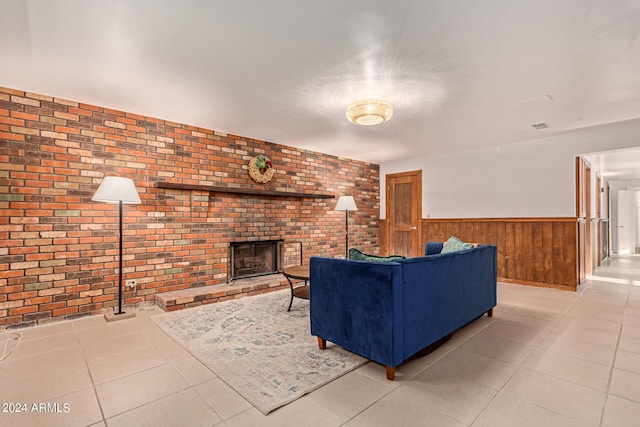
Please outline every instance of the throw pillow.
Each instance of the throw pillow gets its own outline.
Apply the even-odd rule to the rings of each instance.
[[[383,257],[375,255],[366,254],[355,248],[349,248],[349,260],[358,260],[372,262],[393,262],[401,260],[407,258],[399,255],[394,255],[387,257]]]
[[[470,243],[466,243],[462,241],[456,237],[452,236],[444,244],[441,253],[446,253],[453,252],[461,250],[473,248],[475,246]]]

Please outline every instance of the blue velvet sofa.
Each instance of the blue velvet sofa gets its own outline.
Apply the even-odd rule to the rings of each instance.
[[[443,243],[430,241],[425,248],[425,256],[392,262],[371,262],[319,257],[310,258],[310,312],[311,334],[317,337],[320,348],[325,349],[328,341],[386,366],[388,380],[394,380],[396,367],[420,351],[450,335],[459,328],[486,313],[490,316],[496,304],[497,264],[497,248],[490,244],[448,253],[440,253]]]

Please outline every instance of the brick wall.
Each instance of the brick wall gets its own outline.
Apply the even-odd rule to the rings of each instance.
[[[104,175],[118,175],[134,179],[143,204],[124,206],[124,277],[138,280],[137,295],[125,293],[127,303],[153,299],[155,293],[227,282],[228,242],[283,238],[303,241],[305,259],[312,255],[334,256],[344,253],[344,212],[333,211],[337,199],[301,199],[289,197],[258,196],[161,189],[153,187],[159,181],[281,191],[297,191],[355,196],[359,210],[350,214],[350,240],[353,245],[375,253],[378,245],[379,166],[144,116],[0,87],[0,327],[29,325],[99,313],[103,307],[116,306],[118,272],[117,205],[90,201]],[[273,161],[276,172],[270,184],[257,184],[248,177],[247,161],[262,152]]]

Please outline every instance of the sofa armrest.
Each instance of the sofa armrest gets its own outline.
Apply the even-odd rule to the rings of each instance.
[[[311,334],[347,349],[384,365],[394,367],[402,362],[402,333],[401,266],[397,262],[383,263],[316,257],[310,259],[310,312]]]
[[[496,262],[497,247],[488,245],[480,245],[480,247],[441,254],[409,259],[400,262],[403,268],[403,298],[405,330],[404,343],[407,357],[420,350],[424,344],[433,342],[445,336],[492,309],[497,304],[496,281],[497,277]]]

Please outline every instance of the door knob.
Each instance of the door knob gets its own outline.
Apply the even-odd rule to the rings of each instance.
[[[417,227],[415,226],[410,226],[409,229],[412,230],[417,230]]]

